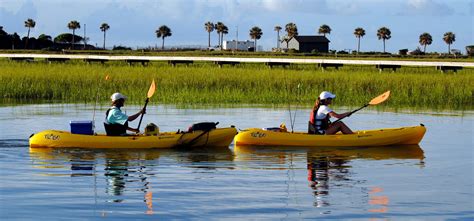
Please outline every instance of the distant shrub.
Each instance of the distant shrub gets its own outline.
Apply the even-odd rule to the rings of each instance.
[[[117,46],[114,46],[112,50],[132,50],[132,48],[124,46],[119,46],[121,45]]]
[[[73,38],[73,35],[69,33],[63,33],[54,38],[54,42],[59,43],[71,43]],[[75,35],[74,36],[74,43],[76,43],[81,42],[83,38],[81,36]]]
[[[409,50],[407,49],[400,49],[399,51],[399,55],[407,55],[407,54]]]
[[[411,51],[408,52],[409,55],[423,55],[424,54],[422,50],[421,50],[418,46],[415,50]]]
[[[293,48],[292,48],[288,50],[288,53],[298,53],[298,50],[297,50]]]
[[[338,51],[337,50],[337,54],[350,54],[346,51],[342,50]]]
[[[474,56],[474,45],[468,45],[470,46],[466,46],[466,51],[468,56]]]

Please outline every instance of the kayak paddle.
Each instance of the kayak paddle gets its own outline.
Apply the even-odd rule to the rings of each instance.
[[[145,111],[150,98],[152,97],[155,92],[156,87],[155,84],[154,79],[153,79],[147,94],[147,98],[145,102],[144,108],[143,108]],[[143,115],[146,113],[143,113],[140,118],[140,119],[137,129],[139,130],[143,117]]]
[[[390,94],[390,91],[387,91],[382,94],[374,98],[367,104],[355,110],[351,111],[349,116],[358,111],[370,105],[376,105],[381,103],[385,101],[389,98]],[[334,123],[338,122],[345,118],[346,117],[343,117],[333,122]]]

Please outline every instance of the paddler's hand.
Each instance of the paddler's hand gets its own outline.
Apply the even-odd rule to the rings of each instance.
[[[146,114],[146,108],[143,108],[140,112],[140,114]]]

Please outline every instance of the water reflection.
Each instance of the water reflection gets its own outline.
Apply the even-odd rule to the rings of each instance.
[[[403,146],[361,147],[356,148],[346,147],[337,148],[331,147],[332,148],[278,147],[237,146],[234,149],[238,160],[250,161],[257,158],[273,159],[273,163],[277,163],[284,164],[285,160],[293,157],[306,155],[306,162],[308,186],[311,188],[314,196],[314,207],[326,207],[331,205],[329,199],[330,189],[339,185],[354,185],[359,182],[364,181],[353,180],[351,172],[351,161],[358,160],[388,160],[392,159],[403,160],[417,160],[416,164],[423,168],[424,164],[424,153],[419,145],[405,145]],[[387,196],[379,196],[383,189],[379,187],[374,187],[368,192],[369,198],[369,205],[376,205],[381,207],[369,210],[369,212],[386,212],[388,207],[389,200]]]
[[[200,169],[204,171],[215,170],[219,168],[230,169],[234,169],[235,166],[232,162],[235,156],[232,151],[228,148],[224,148],[202,147],[204,148],[182,149],[176,150],[174,158],[180,163],[184,163],[186,167],[192,167],[190,168]]]
[[[218,168],[234,169],[232,162],[235,156],[229,148],[214,148],[209,147],[205,148],[197,148],[190,150],[137,150],[133,149],[127,150],[103,150],[69,149],[30,148],[30,157],[36,169],[43,169],[39,172],[41,175],[52,176],[91,177],[91,179],[94,184],[94,191],[97,192],[97,187],[101,186],[100,179],[98,182],[96,177],[105,178],[104,188],[102,193],[106,196],[104,201],[111,203],[122,203],[130,198],[130,194],[139,192],[143,197],[143,201],[146,206],[145,214],[153,214],[153,199],[159,196],[154,195],[152,189],[152,178],[156,178],[156,175],[160,173],[158,166],[160,162],[159,158],[166,158],[165,161],[174,161],[167,164],[176,165],[193,169],[199,172],[199,170],[214,170]],[[96,201],[98,197],[96,193]],[[101,192],[99,189],[99,196]]]

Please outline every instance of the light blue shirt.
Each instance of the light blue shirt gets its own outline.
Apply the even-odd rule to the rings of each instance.
[[[109,124],[119,124],[123,125],[127,122],[128,118],[128,116],[121,111],[118,107],[112,106],[110,110],[106,119]]]

